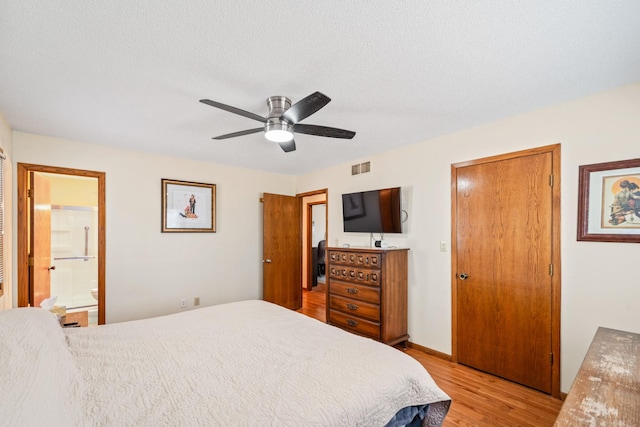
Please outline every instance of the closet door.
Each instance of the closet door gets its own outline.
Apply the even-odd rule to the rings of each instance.
[[[457,168],[455,172],[455,245],[456,345],[458,362],[548,393],[552,392],[554,296],[552,275],[553,253],[553,233],[552,152],[525,153],[519,156],[476,163]]]

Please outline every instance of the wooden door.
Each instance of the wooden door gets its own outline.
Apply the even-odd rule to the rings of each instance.
[[[30,234],[29,287],[29,302],[31,306],[38,307],[43,300],[50,297],[50,274],[52,266],[51,253],[51,211],[50,182],[40,174],[31,172],[30,177],[31,186],[30,209]]]
[[[461,167],[454,167],[454,223],[455,264],[453,268],[456,275],[454,289],[455,342],[456,356],[458,362],[548,393],[552,393],[554,348],[559,347],[558,338],[553,336],[558,321],[555,315],[552,273],[555,241],[554,229],[553,158],[552,151],[525,152],[515,157],[495,158]]]
[[[265,193],[263,199],[263,299],[297,311],[302,304],[301,267],[301,254],[302,250],[301,233],[300,200],[296,197]]]

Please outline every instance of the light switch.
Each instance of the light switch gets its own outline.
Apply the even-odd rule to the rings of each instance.
[[[440,251],[443,252],[447,252],[447,246],[445,241],[441,241],[440,244]]]

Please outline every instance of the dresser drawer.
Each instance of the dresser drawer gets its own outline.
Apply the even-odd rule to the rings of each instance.
[[[326,270],[327,286],[327,322],[350,332],[377,340],[390,345],[408,341],[407,326],[408,262],[408,248],[362,248],[346,246],[342,247],[327,247],[327,260]]]
[[[330,310],[329,313],[329,323],[346,330],[378,340],[380,340],[380,327],[379,323],[366,320],[356,316],[351,316],[340,311]]]
[[[356,300],[351,298],[347,298],[334,295],[330,295],[330,308],[333,310],[338,310],[348,314],[363,317],[373,321],[380,322],[380,306],[378,305]]]
[[[329,259],[331,263],[340,264],[378,268],[381,264],[380,259],[380,254],[374,253],[359,253],[336,251],[329,251]]]
[[[375,304],[380,304],[380,290],[379,288],[331,280],[329,287],[329,291],[330,295],[337,295],[347,297],[350,299],[354,299]]]
[[[331,265],[329,268],[329,277],[342,280],[359,283],[367,284],[373,286],[379,286],[381,282],[381,274],[380,270],[376,270],[360,268],[354,268],[347,266],[341,266]]]

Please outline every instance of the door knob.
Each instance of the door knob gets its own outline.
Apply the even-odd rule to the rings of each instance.
[[[48,267],[48,269],[49,271],[54,270],[57,268],[55,266],[52,266]]]
[[[468,274],[464,273],[460,273],[462,274],[459,274],[459,279],[462,280],[466,280],[468,278]]]
[[[268,258],[263,261],[265,263],[270,263],[272,262],[271,259]]]

